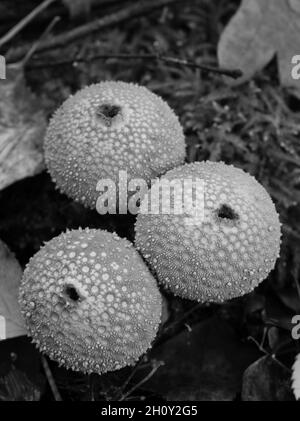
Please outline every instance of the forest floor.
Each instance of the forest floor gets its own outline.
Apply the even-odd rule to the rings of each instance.
[[[290,389],[290,368],[299,347],[290,334],[292,316],[300,312],[300,300],[297,287],[299,279],[300,255],[300,102],[279,86],[276,67],[274,61],[253,80],[237,88],[229,86],[221,76],[182,66],[171,65],[154,60],[122,60],[116,59],[83,61],[73,65],[73,57],[91,57],[99,54],[150,53],[156,48],[170,56],[216,65],[216,46],[224,26],[237,7],[238,1],[188,2],[165,8],[150,15],[124,23],[61,48],[40,55],[29,62],[26,71],[26,82],[38,97],[47,117],[70,95],[85,85],[107,79],[129,81],[142,84],[163,97],[175,111],[182,123],[187,141],[187,162],[206,160],[223,161],[244,169],[256,177],[270,193],[277,207],[283,227],[281,254],[275,269],[263,283],[250,295],[218,305],[202,305],[165,294],[165,321],[151,350],[136,366],[101,376],[94,375],[88,376],[64,370],[49,360],[48,364],[63,400],[168,400],[229,400],[250,399],[286,400],[293,399]],[[89,227],[105,228],[133,241],[134,217],[99,216],[98,212],[85,209],[57,191],[48,174],[44,173],[15,183],[0,193],[0,238],[10,247],[23,267],[42,244],[68,228]],[[0,345],[1,361],[0,376],[8,372],[13,354],[18,356],[15,365],[29,377],[24,383],[24,399],[31,396],[27,389],[33,381],[43,401],[54,399],[37,354],[27,339],[18,337]],[[23,35],[30,42],[33,35],[28,28]],[[62,58],[70,63],[57,64]]]

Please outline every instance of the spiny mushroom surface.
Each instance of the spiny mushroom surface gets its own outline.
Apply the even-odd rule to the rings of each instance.
[[[95,189],[100,179],[111,179],[117,183],[119,170],[126,170],[128,174],[128,180],[135,178],[142,178],[148,182],[153,178],[182,163],[185,156],[185,144],[182,128],[177,117],[166,102],[146,88],[131,83],[108,81],[86,87],[65,101],[60,108],[56,111],[49,124],[44,143],[45,161],[52,178],[62,192],[77,201],[89,207],[94,208],[99,194]]]
[[[184,165],[166,173],[161,180],[202,180],[203,186],[203,214],[193,216],[189,213],[174,214],[138,214],[135,230],[136,234],[135,244],[158,277],[159,281],[176,295],[193,300],[220,302],[249,292],[263,280],[274,267],[280,248],[280,222],[274,205],[269,195],[262,185],[257,182],[255,178],[242,170],[229,165],[207,161]],[[142,202],[142,209],[146,199],[151,202],[151,189]],[[187,200],[184,197],[184,205],[192,201],[190,193]],[[158,199],[160,203],[163,197],[161,192]],[[171,202],[175,203],[175,196],[171,196]]]
[[[102,373],[120,368],[134,363],[150,346],[157,332],[161,314],[161,297],[155,280],[139,255],[130,242],[106,231],[91,229],[69,231],[52,239],[32,257],[24,272],[19,295],[19,302],[30,336],[42,352],[66,367],[77,371]]]

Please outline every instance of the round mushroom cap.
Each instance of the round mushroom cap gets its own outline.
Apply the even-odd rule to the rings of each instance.
[[[19,301],[29,334],[40,350],[61,365],[76,371],[103,373],[133,364],[149,348],[157,333],[161,315],[161,296],[155,280],[143,261],[130,242],[106,231],[91,229],[64,232],[47,243],[31,259],[24,272],[20,288]]]
[[[182,163],[185,157],[185,142],[182,128],[176,115],[166,102],[146,88],[132,83],[106,81],[86,87],[67,99],[55,113],[49,124],[44,143],[45,161],[51,176],[53,180],[61,191],[70,197],[88,207],[95,208],[97,199],[101,193],[97,189],[98,181],[107,179],[112,180],[118,185],[120,171],[126,171],[128,181],[139,177],[149,183],[151,179]]]
[[[265,279],[274,266],[280,250],[280,222],[274,205],[268,193],[256,179],[242,170],[226,164],[206,161],[183,165],[166,173],[160,181],[179,182],[182,190],[170,190],[170,212],[162,213],[162,203],[167,199],[162,189],[156,189],[160,194],[154,195],[154,185],[144,198],[135,227],[135,243],[162,285],[181,297],[202,302],[208,301],[219,302],[248,293]],[[159,213],[155,214],[151,210],[156,202],[161,206]],[[182,212],[178,206],[178,197],[183,200]]]

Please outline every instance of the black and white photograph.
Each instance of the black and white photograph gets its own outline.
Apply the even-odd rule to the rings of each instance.
[[[54,405],[54,417],[60,400],[76,413],[75,402],[87,402],[81,415],[91,419],[115,416],[132,419],[144,416],[201,416],[204,402],[294,402],[300,399],[300,0],[0,0],[0,402],[36,402]],[[29,418],[36,410],[30,406]]]

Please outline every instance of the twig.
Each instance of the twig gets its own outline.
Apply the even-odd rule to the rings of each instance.
[[[165,364],[161,361],[155,361],[154,367],[152,369],[148,374],[148,375],[135,385],[127,392],[123,394],[119,401],[123,401],[129,396],[137,389],[149,380],[155,373],[158,369],[160,367]]]
[[[263,346],[263,344],[260,344],[256,339],[249,335],[248,340],[250,340],[257,346],[260,351],[270,358],[276,363],[280,366],[285,370],[291,373],[291,370],[277,359],[275,355],[268,352]]]
[[[286,235],[289,235],[293,237],[297,240],[300,241],[300,234],[294,231],[294,229],[290,228],[288,225],[284,224],[283,223],[282,229]]]
[[[179,325],[189,316],[195,311],[200,308],[203,304],[202,303],[198,303],[191,308],[191,309],[186,312],[177,320],[176,320],[172,323],[171,324],[164,328],[164,332],[167,332],[175,327]]]
[[[151,0],[143,1],[136,2],[128,7],[116,12],[83,25],[77,27],[69,31],[53,37],[53,39],[42,42],[38,47],[36,51],[44,51],[63,46],[76,40],[87,36],[94,32],[96,32],[108,27],[118,24],[127,20],[151,13],[157,9],[176,3],[183,0]],[[15,49],[8,53],[6,59],[7,62],[13,62],[21,59],[29,49],[28,44]],[[192,0],[184,0],[188,2]]]
[[[127,386],[133,378],[140,367],[141,363],[141,359],[134,367],[129,375],[122,385],[121,387],[122,393],[123,395],[123,392]]]
[[[224,69],[210,66],[206,65],[201,65],[194,62],[189,61],[176,58],[161,56],[160,55],[157,59],[163,61],[170,64],[171,63],[175,64],[199,69],[208,72],[212,72],[221,74],[236,79],[242,76],[243,72],[239,69]]]
[[[22,60],[22,65],[25,66],[35,52],[39,45],[47,36],[51,31],[56,24],[57,24],[60,19],[60,17],[56,16],[50,23],[43,32],[38,40],[34,43],[25,56]]]
[[[1,28],[6,27],[10,30],[12,26],[17,24],[20,19],[22,19],[24,15],[30,13],[30,12],[34,6],[30,8],[30,4],[36,4],[38,0],[28,0],[22,2],[18,1],[13,3],[17,3],[12,7],[6,6],[13,1],[11,0],[0,0],[0,22]],[[33,26],[37,21],[38,25],[43,24],[52,20],[56,16],[60,16],[66,18],[68,18],[70,14],[67,7],[63,3],[63,2],[59,0],[51,6],[51,8],[44,10],[42,14],[34,21],[32,21]],[[100,12],[102,16],[107,13],[107,9],[123,4],[129,0],[91,0],[91,5],[92,11],[96,13]]]
[[[89,395],[90,401],[95,401],[94,387],[95,385],[95,376],[97,376],[98,375],[94,373],[90,373],[88,377],[89,391]]]
[[[41,359],[42,365],[48,382],[54,397],[55,401],[62,401],[62,399],[57,387],[51,371],[49,367],[48,363],[45,357],[42,354]]]
[[[15,36],[27,25],[44,10],[50,5],[58,0],[45,0],[35,8],[26,16],[22,19],[0,39],[0,47],[2,46],[9,41]]]
[[[199,69],[205,72],[210,72],[224,75],[235,79],[242,76],[242,72],[238,69],[227,69],[215,67],[197,63],[183,59],[156,54],[124,54],[102,54],[96,55],[89,57],[84,58],[59,60],[58,61],[43,63],[33,63],[27,66],[28,68],[33,69],[53,67],[70,64],[75,65],[78,63],[90,62],[92,61],[104,59],[104,60],[114,58],[120,60],[155,60],[171,64],[188,67],[195,69]]]

